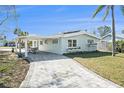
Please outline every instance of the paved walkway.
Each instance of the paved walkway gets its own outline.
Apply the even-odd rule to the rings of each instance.
[[[103,88],[116,87],[120,87],[112,82],[102,78],[94,73],[73,60],[73,59],[68,58],[64,56],[51,53],[48,53],[42,52],[38,54],[30,54],[29,57],[31,58],[32,62],[30,64],[30,68],[28,73],[25,79],[22,83],[20,87],[23,88],[48,88],[52,87],[65,88]]]

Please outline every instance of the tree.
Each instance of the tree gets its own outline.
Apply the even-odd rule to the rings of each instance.
[[[18,36],[28,36],[30,34],[27,32],[21,31],[21,29],[17,29],[17,27],[14,31],[14,34]]]
[[[16,8],[15,6],[12,6],[13,8],[14,17],[16,22],[16,28],[14,30],[14,34],[18,36],[26,36],[30,34],[27,32],[22,31],[19,27],[18,20],[17,16],[18,17],[17,15]]]
[[[96,31],[93,31],[93,34],[96,35]]]
[[[94,13],[93,16],[93,18],[101,11],[105,8],[106,8],[105,13],[103,17],[103,21],[106,19],[111,9],[111,11],[112,25],[112,56],[115,56],[115,44],[116,46],[115,41],[115,22],[114,9],[114,5],[102,5],[98,6],[98,7]],[[124,6],[120,6],[121,8],[121,10],[124,16]]]
[[[111,27],[107,26],[101,26],[97,28],[99,35],[102,37],[106,35],[111,32]]]
[[[1,5],[0,7],[0,11],[2,18],[0,22],[0,26],[4,23],[10,18],[13,16],[12,9],[13,11],[13,5]]]
[[[2,26],[7,22],[8,22],[11,17],[13,17],[13,13],[12,12],[13,8],[12,5],[0,5],[0,26]],[[3,36],[4,36],[4,39],[0,42],[4,43],[7,42],[5,34],[6,31],[4,27],[2,30],[1,28],[0,35]]]
[[[14,11],[13,9],[14,16],[16,23],[16,28],[15,28],[13,33],[19,37],[20,36],[26,36],[30,34],[27,32],[22,31],[19,27],[18,20],[17,16],[18,17],[17,15],[16,8],[14,5],[13,7]],[[22,43],[21,39],[18,40],[19,48],[19,52],[21,55],[21,46],[23,45],[23,41]]]
[[[122,30],[121,33],[124,34],[124,30]]]

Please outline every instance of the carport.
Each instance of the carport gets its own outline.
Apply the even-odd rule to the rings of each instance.
[[[46,36],[42,37],[44,36],[18,36],[20,37],[16,38],[16,50],[19,49],[20,54],[21,52],[22,43],[24,46],[24,51],[25,57],[28,57],[29,48],[28,44],[31,40],[32,44],[32,46],[30,47],[34,48],[38,48],[39,51],[39,46],[41,42],[40,41],[46,42],[44,41],[49,40],[53,40],[58,38],[56,37]],[[18,51],[17,50],[17,52],[18,52]]]

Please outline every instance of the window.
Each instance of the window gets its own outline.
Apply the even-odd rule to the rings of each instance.
[[[77,41],[75,40],[73,40],[73,47],[76,47],[77,45]]]
[[[72,40],[68,40],[68,47],[72,47]]]
[[[45,40],[45,44],[48,44],[48,42],[49,41]]]
[[[68,47],[77,47],[77,40],[68,40]]]
[[[43,41],[40,41],[40,45],[43,45]]]
[[[88,44],[93,44],[94,42],[94,40],[88,40]]]
[[[57,44],[58,43],[58,39],[54,39],[52,42],[53,44]]]

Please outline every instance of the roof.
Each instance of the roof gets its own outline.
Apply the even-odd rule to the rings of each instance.
[[[69,37],[81,35],[87,35],[97,39],[101,39],[96,36],[85,31],[78,30],[76,31],[72,31],[60,33],[55,35],[49,36],[35,36],[37,35],[33,36],[21,36],[17,38],[20,39],[18,38],[24,39],[26,38],[31,39],[54,39],[64,37]]]
[[[53,36],[64,37],[69,37],[81,35],[86,35],[90,36],[94,38],[101,39],[99,38],[93,34],[89,33],[85,31],[78,30],[76,31],[64,32]]]
[[[20,36],[16,38],[19,39],[54,39],[59,37],[57,37],[45,36],[32,36],[28,35],[30,36]]]
[[[116,38],[124,39],[124,36],[120,35],[119,36],[117,33]],[[110,33],[106,35],[101,38],[102,39],[103,39],[109,36],[112,36],[112,34]]]

